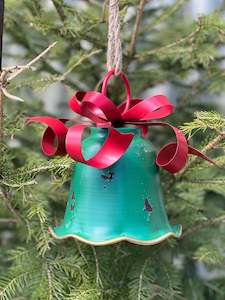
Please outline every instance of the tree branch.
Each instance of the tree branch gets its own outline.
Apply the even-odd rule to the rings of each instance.
[[[96,284],[97,286],[102,288],[103,286],[103,285],[100,275],[100,268],[98,259],[96,251],[94,246],[91,246],[94,256],[95,260],[96,268]]]
[[[156,48],[145,53],[140,54],[136,54],[135,57],[140,60],[153,55],[159,52],[164,52],[162,51],[167,50],[174,47],[179,45],[187,41],[189,41],[193,39],[201,30],[202,28],[202,23],[200,18],[198,24],[198,25],[196,29],[185,37],[182,38],[176,41],[161,47]]]
[[[52,0],[52,2],[62,22],[64,22],[66,18],[66,17],[64,13],[64,11],[62,7],[63,1],[56,0]]]
[[[20,74],[26,70],[31,68],[33,64],[34,64],[38,61],[50,51],[57,43],[58,42],[55,42],[50,45],[42,52],[32,60],[30,62],[23,66],[20,66],[18,70],[13,73],[12,75],[7,78],[8,83],[9,82]]]
[[[4,116],[3,103],[3,94],[0,90],[0,143],[3,139],[4,133],[3,125],[4,121],[2,120],[4,120]]]
[[[124,72],[126,73],[128,69],[130,63],[134,55],[137,38],[139,31],[140,27],[141,19],[142,16],[144,11],[144,7],[146,0],[140,0],[134,25],[134,29],[133,29],[129,46],[127,51],[126,62],[124,68]]]
[[[182,234],[181,239],[182,239],[187,236],[196,233],[196,232],[205,228],[212,225],[216,225],[216,224],[221,222],[225,222],[225,215],[224,215],[214,218],[202,223],[195,226],[187,230]]]
[[[140,1],[137,13],[135,22],[134,27],[131,38],[130,43],[128,50],[128,57],[130,61],[132,59],[135,50],[136,40],[137,42],[137,37],[139,32],[141,20],[142,14],[143,16],[144,8],[146,0],[140,0]]]
[[[23,72],[28,69],[31,69],[33,64],[34,64],[38,61],[52,49],[56,44],[56,42],[55,42],[51,44],[51,45],[38,55],[35,58],[25,65],[19,66],[15,66],[3,68],[0,74],[0,141],[3,140],[4,134],[4,114],[3,99],[3,95],[12,100],[20,101],[23,102],[24,100],[17,96],[10,94],[7,90],[7,86],[11,80],[15,78]]]

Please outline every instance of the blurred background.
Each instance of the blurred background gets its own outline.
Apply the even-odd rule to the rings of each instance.
[[[39,96],[43,101],[46,111],[50,112],[54,114],[61,112],[69,116],[71,116],[65,104],[71,95],[71,90],[68,94],[68,91],[62,83],[53,83],[45,92],[39,94]],[[193,0],[184,2],[188,2],[183,6],[181,11],[184,18],[196,20],[199,16],[207,15],[215,11],[219,10],[224,1],[221,0]],[[14,65],[18,62],[14,57],[19,57],[25,53],[23,48],[13,44],[15,43],[8,37],[6,32],[5,39],[6,43],[4,45],[4,65]],[[159,92],[166,93],[175,103],[178,95],[172,86],[167,83],[162,83],[164,84],[157,85],[148,90],[145,94],[150,92],[152,94]],[[177,0],[151,0],[146,3],[145,9],[157,7],[164,5],[173,5]],[[63,2],[65,3],[86,10],[90,2],[99,2],[100,6],[103,1],[84,1],[80,0],[76,1],[68,0]],[[224,94],[216,96],[213,100],[214,105],[216,103],[221,110],[225,113],[225,105]],[[135,9],[131,7],[127,12],[125,18],[127,20],[131,19],[136,14]],[[87,41],[80,41],[82,49],[91,50],[91,44]],[[44,5],[46,10],[54,9],[53,5],[51,0],[45,0]],[[57,69],[63,71],[62,66],[57,62],[55,62]],[[193,70],[193,73],[189,79],[190,81],[192,76],[194,78],[198,75]],[[221,53],[225,53],[224,47],[221,47]],[[209,102],[212,101],[210,96],[206,98]],[[203,101],[206,101],[205,97]]]

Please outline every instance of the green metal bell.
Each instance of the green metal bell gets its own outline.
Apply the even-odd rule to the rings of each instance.
[[[50,231],[55,238],[61,239],[72,237],[89,244],[96,245],[105,245],[115,243],[124,240],[137,244],[146,245],[152,245],[158,243],[171,236],[180,237],[182,229],[180,225],[170,226],[164,206],[157,167],[155,163],[155,152],[150,142],[142,137],[140,128],[119,128],[119,132],[134,132],[134,137],[131,144],[126,152],[120,160],[110,167],[106,169],[97,169],[81,163],[77,163],[74,170],[65,214],[63,223],[59,226],[50,228]],[[84,154],[87,159],[94,155],[100,148],[104,142],[108,134],[108,128],[102,128],[92,127],[90,136],[84,140],[83,144],[85,150]]]

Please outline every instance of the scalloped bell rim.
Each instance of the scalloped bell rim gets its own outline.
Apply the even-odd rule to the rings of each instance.
[[[73,238],[90,245],[96,246],[100,246],[111,245],[119,242],[126,241],[134,244],[141,245],[154,245],[159,243],[173,236],[173,237],[180,238],[182,233],[182,227],[180,224],[180,229],[178,233],[177,234],[173,232],[169,232],[159,238],[152,240],[139,240],[131,238],[124,236],[105,241],[99,242],[94,242],[83,238],[78,235],[73,234],[69,234],[62,236],[64,237],[59,237],[59,236],[55,234],[54,230],[50,227],[48,229],[50,233],[55,239],[59,239],[61,240],[69,238]]]

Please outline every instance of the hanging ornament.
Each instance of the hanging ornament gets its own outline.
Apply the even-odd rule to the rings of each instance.
[[[188,145],[187,141],[183,133],[177,128],[168,123],[160,122],[153,122],[152,119],[160,119],[170,115],[174,107],[164,95],[158,95],[144,99],[132,99],[129,82],[126,76],[121,71],[119,76],[124,82],[126,89],[126,101],[116,106],[106,93],[109,78],[115,74],[113,69],[105,75],[102,86],[102,91],[77,92],[69,101],[70,108],[75,112],[91,120],[97,127],[90,127],[91,135],[82,141],[83,134],[88,125],[79,124],[68,127],[65,119],[57,119],[46,116],[35,116],[28,119],[28,123],[38,122],[48,126],[44,133],[41,144],[44,154],[48,156],[67,154],[73,159],[78,162],[74,168],[67,206],[63,223],[59,227],[50,228],[50,232],[56,238],[74,237],[84,242],[95,245],[105,245],[124,240],[139,244],[148,245],[155,244],[171,236],[179,237],[181,233],[181,225],[170,226],[164,207],[158,172],[158,166],[172,173],[179,172],[185,165],[189,154],[194,154],[212,163],[212,161],[196,149]],[[149,141],[143,137],[142,131],[151,126],[162,126],[172,128],[177,141],[165,145],[156,155],[153,147]],[[131,124],[137,128],[124,127]]]
[[[210,159],[196,149],[188,145],[187,141],[182,131],[170,124],[152,120],[164,118],[173,112],[173,107],[168,98],[162,95],[158,95],[144,99],[132,99],[129,80],[121,70],[121,58],[118,17],[119,11],[119,0],[110,0],[108,51],[107,59],[109,71],[104,76],[101,92],[94,91],[78,92],[70,99],[69,106],[74,112],[89,119],[95,126],[89,126],[85,124],[73,125],[68,128],[66,119],[57,119],[46,116],[33,116],[28,119],[28,123],[38,122],[48,126],[43,135],[41,143],[42,149],[45,155],[50,156],[67,154],[77,162],[74,168],[64,220],[59,226],[50,228],[50,232],[56,238],[61,239],[72,237],[89,244],[96,245],[103,245],[115,243],[123,240],[142,245],[150,245],[158,243],[170,236],[180,237],[181,233],[181,225],[170,225],[165,210],[158,172],[159,167],[164,169],[171,173],[179,172],[185,165],[189,154],[194,154],[212,163]],[[164,146],[156,155],[153,146],[144,136],[148,128],[153,126],[161,126],[170,128],[174,132],[176,140]],[[110,77],[118,75],[124,83],[126,92],[126,100],[117,107],[107,95],[107,88]],[[83,135],[86,128],[90,128],[90,135],[83,140]]]

